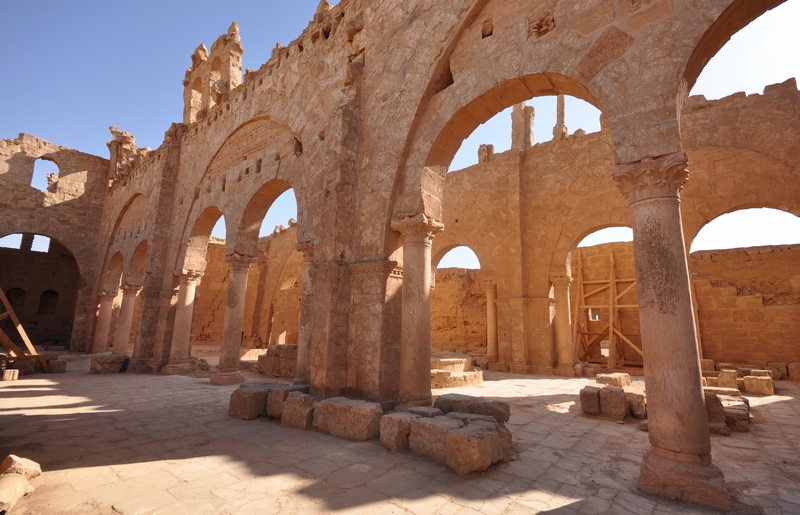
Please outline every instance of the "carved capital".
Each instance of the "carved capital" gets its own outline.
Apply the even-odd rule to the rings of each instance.
[[[313,240],[307,240],[309,241],[298,242],[295,246],[296,250],[303,253],[304,257],[304,264],[313,264],[314,258],[314,249],[315,245]]]
[[[391,224],[392,229],[399,232],[403,235],[404,244],[409,243],[420,243],[431,244],[433,236],[444,229],[444,225],[436,220],[429,218],[424,213],[419,214],[402,218],[397,220],[393,220]]]
[[[615,166],[612,174],[620,191],[628,200],[629,204],[650,198],[671,197],[678,198],[680,190],[689,177],[688,166],[688,155],[682,151],[655,158],[648,158],[638,162]]]
[[[555,275],[550,277],[550,280],[556,289],[563,288],[568,288],[573,281],[572,277],[568,275]]]
[[[101,291],[100,293],[99,291],[99,296],[101,299],[101,301],[109,299],[113,299],[117,296],[118,292]]]
[[[242,271],[247,271],[252,263],[258,259],[256,257],[237,253],[233,253],[225,256],[225,260],[229,266],[229,270],[233,272]]]
[[[203,272],[190,269],[182,269],[178,275],[179,275],[181,281],[196,281],[200,279],[204,275]]]
[[[142,286],[136,285],[131,285],[127,284],[120,287],[123,293],[123,295],[136,295],[142,290]]]

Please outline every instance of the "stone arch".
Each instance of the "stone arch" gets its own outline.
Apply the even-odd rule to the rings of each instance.
[[[235,233],[235,252],[240,254],[254,256],[258,252],[257,245],[259,232],[263,221],[268,211],[277,198],[286,191],[292,188],[288,181],[280,179],[273,179],[262,185],[253,195],[245,207]]]
[[[124,268],[124,259],[121,252],[116,251],[109,261],[102,279],[101,291],[111,293],[115,293],[119,288]]]
[[[147,240],[143,240],[136,247],[132,254],[126,271],[124,277],[124,283],[139,286],[143,286],[145,277],[148,272],[148,261],[147,263],[148,249],[149,245]]]
[[[222,211],[217,207],[212,205],[204,209],[195,219],[188,237],[188,243],[183,251],[181,256],[178,261],[179,265],[178,269],[191,270],[198,272],[204,272],[206,265],[206,255],[208,243],[213,229],[217,222],[223,215]],[[226,217],[226,230],[230,234],[231,229]]]
[[[479,269],[482,270],[484,269],[484,260],[482,260],[478,253],[471,245],[460,243],[450,243],[437,251],[432,258],[431,263],[432,263],[432,267],[435,271],[443,257],[455,248],[464,247],[468,249],[475,255],[479,262]]]

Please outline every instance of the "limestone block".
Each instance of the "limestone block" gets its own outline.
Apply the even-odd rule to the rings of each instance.
[[[715,369],[715,364],[713,360],[709,359],[701,359],[700,361],[701,367],[701,371],[714,371]]]
[[[431,389],[438,389],[445,388],[447,384],[451,374],[451,372],[449,371],[438,369],[431,369],[430,373],[431,377]]]
[[[0,475],[0,513],[5,514],[11,511],[18,501],[25,495],[33,490],[28,481],[23,475],[10,473],[8,474]]]
[[[598,374],[596,377],[596,382],[600,384],[608,385],[617,387],[621,388],[631,384],[630,375],[626,373],[613,373],[611,374]]]
[[[48,373],[65,373],[67,366],[67,360],[52,360],[48,361],[48,365],[47,370]]]
[[[493,417],[486,415],[482,415],[470,413],[450,412],[445,416],[460,420],[466,424],[476,421],[486,421],[497,422]]]
[[[726,419],[723,405],[717,394],[710,392],[705,392],[705,406],[708,419],[709,431],[712,434],[728,435],[730,431],[726,424]]]
[[[788,376],[788,371],[786,363],[774,363],[770,362],[767,366],[770,371],[772,371],[774,380],[785,380]]]
[[[258,368],[261,373],[265,375],[274,376],[272,368],[275,359],[267,354],[262,354],[258,356]]]
[[[735,370],[735,368],[732,364],[728,363],[717,363],[715,368],[719,371],[728,370]]]
[[[35,373],[35,360],[31,359],[24,359],[13,362],[11,366],[18,371],[18,375],[31,375]]]
[[[420,417],[430,418],[444,415],[443,411],[439,408],[422,406],[411,407],[405,410],[410,413],[411,413]]]
[[[749,374],[745,374],[747,375],[761,377],[767,377],[774,378],[773,373],[771,370],[762,370],[752,369],[754,370],[750,370]]]
[[[791,363],[787,365],[789,379],[794,380],[800,380],[800,363]]]
[[[91,374],[95,373],[99,374],[114,373],[120,373],[125,363],[130,358],[125,354],[98,354],[92,356],[92,359],[89,373]]]
[[[503,424],[509,420],[510,416],[510,407],[508,403],[503,401],[486,399],[459,394],[446,394],[437,397],[434,403],[434,408],[439,408],[442,412],[446,414],[452,411],[493,416],[499,423]]]
[[[704,391],[707,391],[715,393],[718,395],[726,395],[736,397],[741,397],[741,391],[737,388],[730,388],[714,387],[710,386],[708,387],[703,387]]]
[[[724,408],[726,423],[731,431],[749,431],[749,406],[743,400],[743,398],[738,398],[727,396],[719,396]]]
[[[580,390],[580,400],[581,408],[586,415],[598,416],[601,414],[600,403],[600,399],[599,395],[601,388],[599,387],[589,385]]]
[[[610,386],[601,389],[599,393],[600,400],[601,416],[616,420],[624,420],[629,411],[627,400],[624,392],[621,388]]]
[[[432,418],[417,418],[410,421],[409,447],[414,452],[421,455],[430,457],[439,462],[446,463],[446,441],[447,433],[454,430],[459,429],[465,425],[462,421],[449,417],[436,417]]]
[[[623,388],[628,406],[628,410],[631,416],[638,419],[647,419],[646,399],[644,394],[640,389],[629,386]]]
[[[8,370],[3,370],[2,379],[2,381],[14,381],[18,380],[19,372],[19,370],[15,369],[6,369]]]
[[[746,376],[743,378],[744,386],[744,391],[749,394],[770,395],[774,395],[774,385],[773,381],[770,377],[760,376]]]
[[[446,465],[461,476],[474,472],[487,470],[492,464],[502,461],[508,461],[510,456],[511,438],[511,433],[492,419],[491,421],[474,421],[461,428],[448,432],[446,436]]]
[[[289,393],[294,391],[302,393],[308,393],[310,387],[298,385],[296,386],[281,384],[277,384],[270,389],[267,400],[266,414],[270,417],[275,418],[281,418],[283,406],[283,404]]]
[[[487,356],[483,355],[478,355],[477,357],[476,355],[474,361],[476,366],[479,367],[484,370],[488,370],[489,366],[489,360]]]
[[[315,400],[312,396],[295,391],[289,393],[283,403],[281,418],[281,424],[292,427],[303,429],[309,429],[312,424]]]
[[[270,390],[269,385],[250,385],[244,384],[238,388],[231,394],[229,404],[229,416],[245,420],[252,420],[260,416],[266,416],[266,410],[267,400]]]
[[[725,388],[737,388],[737,373],[733,370],[722,370],[717,378],[717,386]]]
[[[383,416],[383,412],[380,403],[349,399],[344,397],[334,397],[315,404],[312,424],[314,428],[334,435],[352,440],[363,441],[378,438],[380,429],[380,421]]]
[[[6,457],[0,465],[0,474],[19,474],[30,480],[39,476],[42,474],[41,466],[37,462],[11,454]]]
[[[409,448],[409,437],[411,426],[411,420],[418,418],[418,416],[408,412],[395,412],[384,415],[380,420],[380,442],[383,447],[393,452],[399,452]]]
[[[745,391],[744,377],[741,378],[737,378],[737,389],[739,389],[741,391]]]
[[[716,377],[705,377],[705,386],[713,387],[717,387],[718,385],[718,381]]]

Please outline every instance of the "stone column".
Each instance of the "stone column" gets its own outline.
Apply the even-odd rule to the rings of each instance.
[[[555,299],[556,347],[558,364],[554,371],[555,375],[571,377],[575,375],[574,364],[574,352],[571,337],[571,323],[570,294],[569,289],[572,279],[569,275],[564,274],[550,277],[554,287]]]
[[[557,95],[557,122],[553,129],[554,141],[562,141],[568,137],[568,130],[565,124],[565,99],[564,95]]]
[[[485,280],[484,285],[486,296],[486,302],[487,312],[486,317],[487,339],[487,356],[490,362],[494,362],[498,361],[498,357],[497,320],[497,286],[495,280]]]
[[[444,228],[442,224],[426,217],[423,213],[392,222],[392,228],[403,235],[403,260],[402,315],[400,359],[400,400],[404,403],[422,404],[429,403],[431,399],[430,377],[431,337],[430,301],[431,269],[431,248],[433,235]]]
[[[293,381],[297,384],[308,384],[310,380],[309,360],[312,336],[311,299],[311,291],[312,293],[310,271],[314,265],[314,245],[313,241],[307,241],[296,244],[295,249],[303,253],[303,266],[302,293],[300,315],[300,324],[298,337],[296,377]]]
[[[613,174],[619,188],[629,201],[634,237],[634,250],[648,409],[650,450],[645,456],[641,467],[640,488],[646,492],[727,509],[729,501],[722,472],[712,463],[711,449],[701,376],[680,207],[680,190],[688,177],[688,157],[684,151],[615,167]]]
[[[108,339],[112,316],[113,306],[113,302],[117,295],[117,292],[106,292],[104,291],[99,294],[100,300],[100,305],[96,325],[92,349],[92,353],[102,353],[107,351]]]
[[[235,253],[225,256],[226,260],[229,264],[229,276],[226,309],[224,317],[222,340],[218,370],[211,378],[211,384],[226,385],[244,382],[245,378],[239,369],[240,352],[246,293],[247,277],[250,265],[257,259],[253,257]]]
[[[121,287],[123,295],[119,316],[117,322],[117,328],[113,348],[113,353],[118,354],[126,354],[132,326],[136,301],[138,294],[143,287],[135,285],[125,285]]]
[[[182,270],[180,276],[180,284],[173,327],[173,331],[168,364],[162,369],[162,373],[170,375],[192,372],[189,363],[189,352],[191,337],[193,329],[192,324],[193,319],[195,295],[197,283],[203,274],[193,270]]]

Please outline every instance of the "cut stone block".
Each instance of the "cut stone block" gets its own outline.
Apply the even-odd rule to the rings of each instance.
[[[100,354],[92,356],[92,359],[89,374],[97,374],[120,373],[125,363],[130,358],[125,354]]]
[[[772,378],[768,377],[746,376],[743,378],[744,386],[744,391],[749,394],[770,395],[774,395],[774,384]]]
[[[493,417],[486,415],[482,415],[470,413],[450,412],[445,416],[460,420],[466,424],[476,421],[484,421],[497,422]]]
[[[703,386],[715,387],[719,386],[718,385],[718,381],[716,377],[705,377],[705,383],[707,383]]]
[[[725,388],[737,388],[737,375],[736,371],[732,370],[722,370],[717,378],[717,386]]]
[[[773,363],[771,362],[767,364],[768,370],[772,371],[774,380],[784,380],[788,378],[788,369],[786,363]]]
[[[462,421],[449,417],[440,417],[411,419],[410,424],[409,447],[414,452],[421,455],[430,457],[442,463],[446,463],[446,439],[448,432],[459,429],[465,425]]]
[[[510,416],[510,407],[507,402],[495,400],[491,400],[459,394],[447,394],[437,397],[434,403],[434,407],[439,409],[446,414],[452,411],[467,413],[473,413],[483,415],[488,415],[494,417],[497,422],[503,424],[509,420]]]
[[[800,361],[795,363],[789,363],[787,367],[788,375],[789,379],[794,380],[800,380]]]
[[[13,362],[11,366],[18,371],[18,375],[31,375],[35,373],[35,367],[36,361],[33,359],[23,359]]]
[[[732,364],[728,363],[717,363],[716,365],[716,369],[720,371],[727,370],[735,370],[735,368]]]
[[[483,355],[479,355],[474,357],[474,364],[484,370],[488,370],[489,366],[489,360],[487,356]]]
[[[270,385],[249,385],[245,384],[236,389],[230,396],[229,407],[229,416],[245,420],[252,420],[260,416],[266,416],[267,399],[270,392]]]
[[[630,386],[623,388],[627,403],[630,415],[638,419],[647,419],[646,399],[644,394],[640,389]]]
[[[766,377],[773,378],[773,372],[770,370],[760,370],[752,369],[748,375],[752,376],[761,377]]]
[[[723,405],[718,396],[712,392],[705,392],[705,406],[708,419],[709,431],[712,434],[728,435],[730,431],[726,424],[726,419]]]
[[[30,480],[39,476],[43,473],[42,472],[40,464],[34,461],[11,454],[6,457],[0,465],[0,474],[19,474]]]
[[[312,424],[314,408],[316,402],[313,396],[295,391],[289,393],[283,403],[281,418],[281,425],[303,429],[310,429]]]
[[[737,378],[737,389],[738,389],[743,392],[744,390],[745,392],[745,386],[744,379],[743,377],[741,378]]]
[[[393,452],[399,452],[409,448],[409,437],[411,426],[411,420],[418,418],[418,416],[408,412],[393,412],[383,416],[380,421],[380,442],[383,447]]]
[[[715,365],[714,360],[708,359],[701,359],[700,361],[701,367],[701,371],[715,371]]]
[[[749,431],[750,419],[749,410],[749,406],[744,402],[745,398],[738,398],[727,396],[719,396],[724,408],[726,423],[731,431]]]
[[[384,414],[380,403],[349,399],[344,397],[335,397],[321,401],[315,405],[313,415],[313,427],[332,435],[352,440],[363,441],[378,438],[380,430],[380,421]]]
[[[448,432],[446,436],[446,463],[456,474],[463,476],[473,472],[487,470],[492,464],[502,461],[508,461],[510,456],[511,438],[511,433],[492,419],[491,421],[474,421],[461,428]]]
[[[718,395],[726,395],[734,397],[741,397],[741,391],[737,388],[725,388],[717,386],[715,387],[710,386],[702,388],[707,392],[712,392]]]
[[[67,360],[52,360],[48,361],[48,365],[47,370],[48,373],[65,373],[67,366]]]
[[[598,416],[601,414],[600,403],[600,399],[599,395],[601,388],[594,386],[588,385],[580,391],[580,402],[581,408],[586,415]]]
[[[431,418],[444,415],[443,411],[439,408],[420,406],[416,406],[414,407],[409,407],[406,411],[420,417]]]
[[[15,369],[6,369],[8,370],[3,370],[2,379],[2,381],[14,381],[18,380],[19,374],[19,370]]]
[[[612,420],[624,420],[629,411],[627,400],[624,392],[621,388],[610,386],[601,389],[599,394],[600,400],[601,415]]]
[[[598,374],[596,377],[596,382],[600,384],[608,385],[617,387],[622,388],[622,387],[630,385],[631,383],[630,375],[626,373],[613,373],[611,374]]]
[[[290,392],[308,393],[309,389],[309,386],[277,384],[271,388],[268,395],[266,411],[267,416],[274,418],[281,418],[284,402]]]

